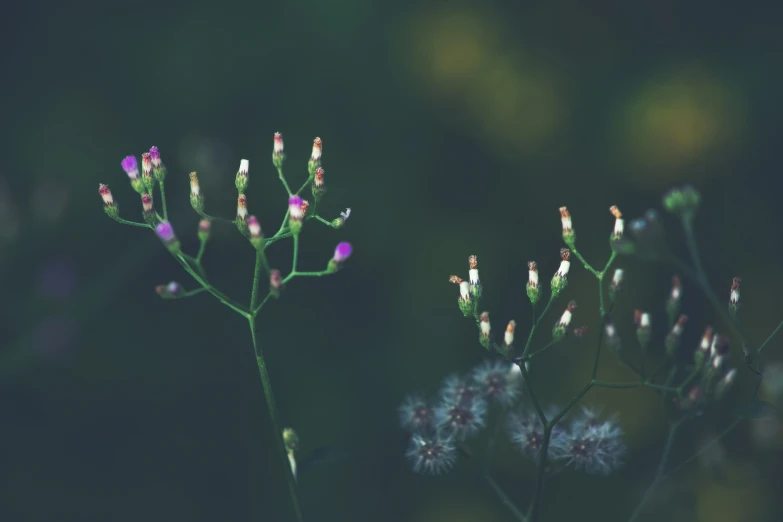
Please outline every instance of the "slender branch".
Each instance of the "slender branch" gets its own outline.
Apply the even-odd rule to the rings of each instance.
[[[210,221],[226,223],[227,224],[236,224],[236,221],[229,219],[210,215],[202,211],[196,211],[201,217]]]
[[[330,227],[330,228],[334,228],[331,222],[321,217],[320,215],[315,214],[311,216],[311,217],[317,220]]]
[[[285,178],[283,174],[283,172],[282,167],[278,167],[277,169],[280,181],[281,181],[283,185],[289,196],[293,195]]]
[[[166,198],[165,194],[164,181],[160,180],[159,183],[159,188],[161,195],[161,200],[163,212],[163,220],[168,221],[167,207]]]
[[[532,341],[535,333],[541,321],[548,311],[556,298],[556,296],[552,294],[549,299],[545,307],[540,315],[536,319],[535,309],[533,313],[534,320],[527,340],[523,352],[523,356],[527,355],[532,345]]]
[[[206,291],[208,291],[208,289],[204,287],[203,287],[189,291],[184,292],[181,297],[182,298],[190,297],[193,296],[197,295]]]
[[[302,517],[294,481],[283,439],[276,404],[262,351],[257,341],[255,321],[255,313],[247,316],[250,328],[252,341],[267,406],[271,420],[275,438],[285,471],[289,492],[296,516],[296,520],[302,522]],[[259,281],[264,259],[263,252],[257,251],[251,295],[250,310],[256,309],[258,297]]]
[[[697,458],[721,440],[725,436],[732,431],[742,422],[742,418],[738,416],[732,423],[713,439],[708,443],[703,446],[696,452],[685,460],[680,464],[665,474],[664,478],[669,478],[687,466],[692,461]]]
[[[293,236],[293,256],[291,274],[297,273],[296,272],[298,260],[299,240],[299,235],[297,234]]]
[[[119,223],[121,224],[138,227],[143,228],[152,228],[151,226],[145,223],[142,223],[126,220],[122,218],[118,217],[114,217],[113,219]]]
[[[186,271],[192,277],[211,294],[224,304],[244,317],[249,317],[249,310],[243,306],[237,303],[205,281],[201,276],[194,271],[188,263],[186,259],[179,254],[173,254],[175,258]]]
[[[767,345],[783,326],[783,320],[782,320],[773,331],[757,349],[757,352],[760,353],[765,347]]]
[[[684,421],[684,418],[675,422],[670,425],[668,434],[660,462],[656,472],[655,478],[632,514],[628,522],[634,522],[637,518],[648,501],[663,478],[665,469],[677,430]]]
[[[583,264],[584,268],[593,274],[594,276],[599,277],[599,272],[591,266],[576,248],[575,246],[570,247],[571,253]]]

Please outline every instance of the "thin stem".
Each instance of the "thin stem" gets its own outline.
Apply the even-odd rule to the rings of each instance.
[[[279,176],[279,178],[290,197],[293,195],[285,178],[283,174],[283,172],[282,167],[278,167],[277,169]]]
[[[316,214],[315,213],[312,217],[317,220],[330,227],[330,228],[333,227],[331,222],[327,220]]]
[[[189,291],[184,292],[181,297],[183,298],[197,295],[206,291],[208,291],[208,289],[204,287],[202,287],[197,289]]]
[[[297,272],[296,271],[298,261],[299,239],[299,235],[295,234],[293,237],[293,256],[291,273],[293,274]]]
[[[121,224],[138,227],[143,228],[152,228],[151,226],[145,223],[141,223],[127,220],[124,219],[119,217],[115,217],[114,220]]]
[[[599,272],[591,266],[576,248],[575,246],[570,247],[571,253],[573,253],[576,258],[582,263],[585,269],[591,272],[594,276],[599,277]]]
[[[198,214],[203,218],[210,221],[220,222],[228,224],[236,224],[236,221],[229,219],[210,215],[202,211],[197,211]]]
[[[163,212],[163,220],[168,222],[167,206],[165,194],[164,182],[162,179],[159,183],[159,188],[161,195],[161,200]]]
[[[758,348],[757,351],[759,354],[764,348],[778,332],[782,327],[783,329],[783,320],[782,320],[773,331]]]
[[[191,268],[185,258],[177,254],[173,254],[175,258],[186,271],[192,277],[211,294],[217,298],[221,302],[244,317],[249,317],[249,313],[248,309],[234,301],[208,283],[198,274]]]
[[[535,394],[529,381],[529,375],[526,368],[524,363],[517,363],[523,375],[524,383],[527,391],[530,396],[531,400],[538,415],[543,425],[546,425],[547,420],[538,400]]]
[[[631,516],[628,522],[634,522],[644,507],[663,478],[665,469],[677,430],[685,419],[681,419],[670,425],[668,434],[660,462],[654,479],[650,486],[645,493],[642,499]]]
[[[527,340],[523,352],[523,356],[527,355],[528,351],[530,350],[535,332],[541,321],[546,314],[549,309],[556,298],[556,295],[550,295],[548,302],[541,314],[536,318],[535,311],[534,309],[533,314],[534,320]]]
[[[667,473],[664,478],[668,478],[672,476],[688,465],[692,461],[700,456],[734,429],[742,422],[742,418],[738,416],[732,423],[713,439],[710,442],[703,446],[695,453]]]
[[[276,404],[272,390],[271,383],[262,352],[258,344],[257,340],[255,324],[255,317],[249,317],[248,320],[250,327],[253,346],[265,396],[267,407],[269,411],[271,421],[278,450],[281,457],[291,500],[295,513],[297,522],[302,522],[302,516],[300,508],[294,479],[283,440]],[[258,285],[254,285],[254,292],[257,296],[257,292],[255,289]],[[255,304],[251,303],[251,308]]]
[[[205,252],[207,241],[205,240],[201,240],[203,241],[200,241],[199,249],[196,257],[196,261],[200,264],[203,256]]]
[[[294,480],[285,448],[276,405],[262,351],[257,341],[255,321],[255,312],[248,317],[253,347],[270,416],[278,449],[282,459],[291,499],[296,515],[296,519],[301,522],[302,518],[297,496]],[[259,280],[264,258],[263,252],[257,252],[256,257],[251,295],[250,310],[255,310],[257,305]]]
[[[548,350],[552,347],[558,343],[553,340],[543,347],[525,356],[522,356],[520,360],[523,361],[528,361],[540,354]]]

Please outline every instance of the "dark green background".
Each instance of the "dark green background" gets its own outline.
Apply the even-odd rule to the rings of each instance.
[[[296,281],[261,315],[261,336],[283,421],[299,432],[303,453],[326,445],[353,452],[357,458],[314,468],[300,477],[300,496],[307,521],[511,521],[469,460],[462,458],[455,472],[439,479],[413,475],[403,457],[404,437],[396,422],[396,407],[408,391],[433,392],[446,374],[467,370],[484,357],[473,325],[460,316],[448,274],[466,274],[467,255],[478,254],[487,301],[496,329],[515,317],[524,336],[530,314],[524,291],[527,260],[537,259],[545,281],[558,266],[559,205],[570,206],[581,251],[598,266],[607,259],[612,203],[632,218],[658,203],[670,185],[693,182],[705,197],[696,225],[709,275],[722,299],[734,275],[743,277],[743,323],[755,343],[764,339],[781,315],[780,160],[781,12],[760,3],[671,2],[599,4],[580,2],[384,2],[325,0],[286,2],[29,2],[5,7],[1,22],[0,285],[4,304],[0,318],[0,519],[11,521],[287,521],[291,513],[244,321],[208,296],[162,302],[152,288],[173,279],[194,287],[153,235],[106,219],[96,188],[108,182],[125,218],[140,219],[140,207],[120,168],[120,159],[158,145],[171,174],[167,186],[173,223],[186,248],[194,250],[197,218],[188,205],[186,172],[198,170],[209,212],[230,217],[234,207],[233,177],[241,157],[250,159],[249,207],[271,232],[285,211],[285,196],[270,161],[273,132],[284,133],[292,186],[302,183],[313,137],[323,138],[328,194],[320,210],[329,220],[349,206],[354,215],[339,232],[309,222],[303,232],[300,258],[305,269],[321,269],[339,240],[351,240],[356,253],[338,276]],[[697,462],[662,487],[646,514],[648,520],[731,522],[781,519],[781,430],[763,445],[747,422],[725,440],[724,480],[718,483]],[[591,391],[586,401],[620,413],[630,449],[627,467],[606,480],[569,472],[551,482],[545,496],[545,520],[625,520],[651,479],[666,429],[654,393],[648,390]],[[534,383],[551,404],[566,401],[587,380],[598,314],[593,281],[575,265],[566,297],[580,301],[574,323],[594,326],[587,340],[569,340],[534,367]],[[614,318],[631,347],[633,308],[650,309],[659,340],[665,333],[663,307],[672,271],[622,259],[629,278]],[[249,299],[252,248],[232,228],[216,225],[205,260],[210,274],[233,297]],[[744,368],[730,401],[686,429],[672,456],[678,463],[731,420],[730,409],[753,392],[754,377]],[[531,499],[535,469],[504,441],[495,453],[496,478],[522,507]],[[695,344],[703,326],[716,318],[692,284],[685,283],[685,310],[691,317],[685,343]],[[608,355],[599,375],[618,381],[632,377]],[[273,266],[290,266],[290,242],[269,248]],[[781,357],[779,339],[765,353],[768,364]],[[670,222],[672,244],[681,249],[681,237]]]

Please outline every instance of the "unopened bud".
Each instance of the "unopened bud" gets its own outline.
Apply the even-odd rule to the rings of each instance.
[[[289,217],[288,221],[291,232],[295,235],[300,232],[304,215],[302,208],[303,201],[301,197],[294,195],[289,198]]]
[[[686,323],[688,318],[685,314],[680,316],[670,332],[665,339],[665,347],[667,356],[671,357],[675,355],[676,351],[680,344],[685,323]]]
[[[562,261],[558,270],[551,280],[551,290],[553,298],[558,296],[566,287],[568,282],[567,277],[570,267],[570,250],[564,247],[560,252]]]
[[[280,270],[276,269],[272,269],[270,272],[270,292],[274,298],[278,298],[282,289],[282,276]]]
[[[317,167],[314,173],[312,188],[312,192],[314,199],[319,200],[323,196],[326,191],[325,181],[324,176],[325,173],[323,167]]]
[[[506,347],[512,347],[514,340],[514,334],[516,326],[516,322],[512,319],[508,324],[504,336],[504,343]]]
[[[155,146],[151,147],[149,152],[153,170],[153,175],[159,182],[163,182],[166,176],[167,172],[165,165],[162,162],[160,154],[158,148]]]
[[[247,199],[245,194],[239,194],[237,201],[237,207],[236,224],[238,229],[243,235],[247,235],[247,222],[246,222],[248,214],[247,205]]]
[[[532,305],[535,307],[540,297],[539,276],[537,266],[535,261],[530,261],[528,264],[528,271],[529,277],[526,286],[527,294]]]
[[[144,184],[148,192],[152,192],[154,186],[155,180],[152,174],[152,164],[150,152],[142,153],[142,176]]]
[[[574,248],[575,237],[575,233],[572,228],[572,219],[567,207],[564,206],[559,209],[561,217],[562,231],[563,240],[570,248]]]
[[[299,441],[298,437],[292,428],[288,427],[283,430],[282,437],[291,468],[292,474],[295,480],[297,479],[297,469],[295,455],[296,450],[298,449]]]
[[[667,211],[681,217],[692,215],[696,210],[700,202],[700,194],[690,185],[673,188],[663,197],[663,204]]]
[[[104,210],[107,215],[113,219],[118,219],[118,204],[114,200],[111,192],[107,185],[103,184],[99,184],[99,194],[100,194],[104,204]]]
[[[736,379],[737,371],[734,367],[724,375],[718,383],[716,387],[716,399],[720,400],[724,398],[728,390],[729,390]]]
[[[198,230],[198,237],[201,242],[204,242],[208,240],[210,235],[211,229],[211,223],[208,219],[203,219],[199,221]]]
[[[637,339],[643,351],[646,350],[647,346],[649,343],[651,335],[651,319],[649,313],[638,310],[634,310],[634,321],[637,327]]]
[[[247,188],[249,181],[248,173],[249,169],[249,160],[243,158],[240,162],[240,166],[235,179],[235,185],[239,194],[243,194]]]
[[[615,326],[611,321],[607,320],[604,327],[604,334],[607,345],[611,350],[617,354],[621,351],[621,341],[618,333]]]
[[[480,316],[479,326],[480,328],[480,334],[479,339],[480,343],[485,349],[489,350],[490,346],[490,337],[491,329],[489,317],[489,312],[483,312]]]
[[[612,241],[616,241],[622,238],[624,233],[624,219],[622,218],[622,214],[617,206],[613,205],[609,209],[611,213],[615,218],[615,223],[612,235],[611,236]]]
[[[143,218],[145,222],[149,225],[153,225],[155,221],[155,215],[152,198],[149,193],[144,193],[141,197],[142,204],[143,210]]]
[[[711,326],[707,326],[703,334],[698,348],[694,354],[694,361],[697,367],[701,368],[706,360],[710,355],[713,338],[713,329]]]
[[[350,243],[346,242],[341,242],[336,246],[333,257],[330,261],[327,269],[330,273],[338,270],[347,259],[351,256],[352,252],[352,247]]]
[[[676,274],[672,279],[672,286],[669,299],[667,300],[665,308],[668,320],[671,326],[680,312],[681,304],[682,286],[679,278]]]
[[[184,290],[180,284],[176,281],[172,281],[166,285],[160,285],[156,286],[155,290],[161,298],[166,299],[174,299],[182,297]]]
[[[250,240],[252,245],[258,250],[263,249],[263,238],[260,224],[256,217],[251,214],[247,219],[247,224],[248,230],[250,234]]]
[[[471,288],[471,293],[476,299],[480,298],[482,293],[482,289],[481,284],[479,278],[479,273],[477,265],[477,258],[474,254],[469,257],[469,280]]]
[[[156,233],[172,254],[177,254],[180,250],[180,244],[175,235],[172,227],[169,222],[163,221],[156,226]]]
[[[741,304],[740,293],[740,285],[741,279],[738,277],[734,277],[732,281],[730,292],[729,307],[728,305],[729,311],[733,319],[737,319],[736,318],[739,308]]]
[[[311,180],[314,178],[316,169],[321,166],[322,146],[322,140],[317,137],[314,140],[311,156],[308,163],[308,172]]]
[[[717,370],[721,368],[725,360],[728,356],[730,349],[729,338],[724,335],[716,335],[713,337],[713,341],[711,347],[711,359],[712,367]]]
[[[201,213],[203,209],[204,204],[203,197],[200,192],[199,182],[196,171],[189,174],[190,180],[190,201],[191,205],[196,212]]]
[[[277,132],[274,135],[273,155],[272,156],[274,166],[278,169],[282,168],[285,158],[283,138],[281,133]]]
[[[568,304],[566,309],[561,316],[560,320],[556,324],[553,329],[553,341],[557,342],[560,340],[566,335],[568,327],[572,319],[573,313],[576,308],[576,301],[572,300]]]
[[[611,302],[615,302],[616,294],[622,289],[624,280],[624,273],[623,269],[618,268],[614,271],[612,279],[609,286],[609,294]]]
[[[460,296],[458,299],[458,305],[464,316],[469,317],[474,314],[474,309],[473,302],[471,298],[470,285],[468,281],[464,281],[460,278],[456,276],[451,276],[450,281],[459,285]]]

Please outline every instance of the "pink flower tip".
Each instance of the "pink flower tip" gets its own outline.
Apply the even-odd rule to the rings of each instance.
[[[352,247],[350,243],[346,242],[342,242],[337,245],[334,255],[333,261],[338,264],[343,262],[351,256],[352,252]]]

